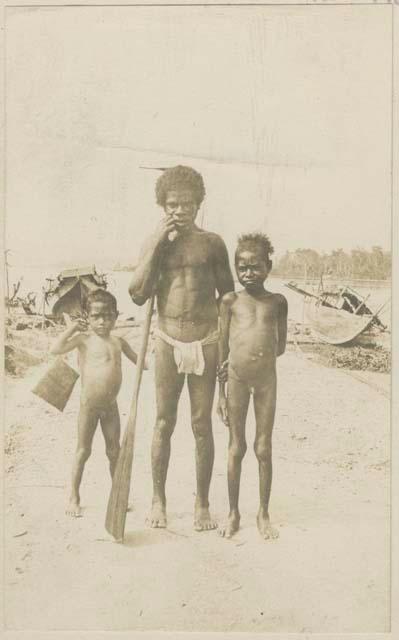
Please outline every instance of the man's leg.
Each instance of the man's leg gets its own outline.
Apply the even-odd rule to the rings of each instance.
[[[215,388],[217,357],[217,344],[204,346],[205,371],[201,377],[193,374],[188,376],[188,386],[190,398],[192,427],[196,444],[196,469],[197,489],[195,506],[194,527],[197,531],[215,529],[217,525],[210,517],[208,497],[214,458],[214,444],[212,430],[211,414]]]
[[[156,341],[155,354],[156,359],[155,366],[157,417],[153,436],[151,457],[152,461],[153,493],[152,511],[149,521],[151,527],[166,527],[166,501],[165,486],[170,455],[170,440],[176,423],[178,402],[184,382],[184,374],[178,374],[173,353],[173,348],[158,337]]]
[[[115,401],[106,412],[100,413],[100,422],[106,446],[106,454],[108,458],[111,477],[113,477],[118,458],[120,447],[120,417],[117,403]]]
[[[76,517],[81,516],[80,499],[79,489],[85,464],[91,453],[92,442],[98,421],[98,412],[81,404],[78,420],[78,443],[72,470],[72,484],[70,502],[66,509],[66,514]]]
[[[276,374],[272,373],[266,384],[255,389],[254,398],[254,404],[256,423],[256,434],[254,448],[259,464],[259,480],[260,506],[257,518],[258,529],[264,539],[277,538],[279,534],[277,530],[270,525],[269,510],[268,512],[272,480],[272,434],[276,405]]]
[[[228,411],[229,429],[230,433],[228,455],[228,486],[230,510],[226,525],[219,529],[219,533],[224,537],[229,538],[238,530],[240,521],[240,515],[238,506],[241,470],[241,464],[247,448],[245,437],[245,426],[250,396],[248,385],[243,383],[233,376],[230,371],[228,380],[227,407]]]

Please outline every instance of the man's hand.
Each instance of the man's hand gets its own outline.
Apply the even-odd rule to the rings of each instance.
[[[171,216],[166,216],[162,218],[156,230],[156,235],[159,242],[165,241],[171,233],[176,232],[176,228],[174,220]]]
[[[217,409],[217,413],[220,418],[225,425],[229,426],[228,414],[227,407],[227,401],[225,396],[220,396],[219,399]]]

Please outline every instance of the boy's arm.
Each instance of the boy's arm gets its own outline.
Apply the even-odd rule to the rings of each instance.
[[[119,338],[121,345],[121,349],[125,356],[135,364],[137,364],[137,361],[138,357],[136,353],[130,346],[126,340],[122,338]]]
[[[287,336],[287,326],[288,304],[286,298],[280,294],[278,318],[278,345],[277,356],[281,355],[285,352]]]
[[[231,318],[231,306],[236,296],[234,292],[230,292],[223,296],[220,306],[219,313],[219,331],[218,354],[218,364],[220,369],[227,360],[229,353],[229,334]]]
[[[78,320],[70,325],[55,341],[50,349],[50,353],[53,355],[61,355],[69,352],[76,348],[79,348],[82,344],[85,337],[82,333],[72,337],[76,332],[86,330],[86,324],[80,320]]]
[[[231,306],[236,296],[235,296],[234,292],[230,292],[222,298],[220,306],[220,319],[219,328],[220,330],[218,346],[218,369],[219,391],[218,413],[223,422],[228,425],[227,403],[226,400],[225,385],[227,377],[227,364],[229,352],[229,334],[231,318]]]

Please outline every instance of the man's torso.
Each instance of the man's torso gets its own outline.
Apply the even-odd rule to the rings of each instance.
[[[166,245],[161,264],[161,274],[157,290],[157,303],[159,318],[159,327],[171,337],[187,342],[201,339],[217,326],[218,313],[215,295],[216,284],[214,266],[214,247],[212,242],[214,235],[200,230],[196,230],[189,234],[179,237],[174,241]]]

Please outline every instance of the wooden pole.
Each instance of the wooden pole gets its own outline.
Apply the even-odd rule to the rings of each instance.
[[[144,323],[142,340],[138,359],[131,406],[129,415],[116,467],[113,478],[111,491],[108,503],[105,525],[106,530],[119,542],[123,541],[130,486],[133,458],[139,393],[150,331],[152,314],[153,314],[155,294],[152,295],[147,304],[146,314]]]
[[[5,262],[6,280],[6,285],[7,297],[7,301],[9,301],[9,276],[8,271],[9,263],[8,265],[7,255],[9,251],[10,250],[6,250],[5,253]]]
[[[42,314],[42,330],[44,330],[45,326],[45,299],[44,288],[42,288],[43,294]]]

